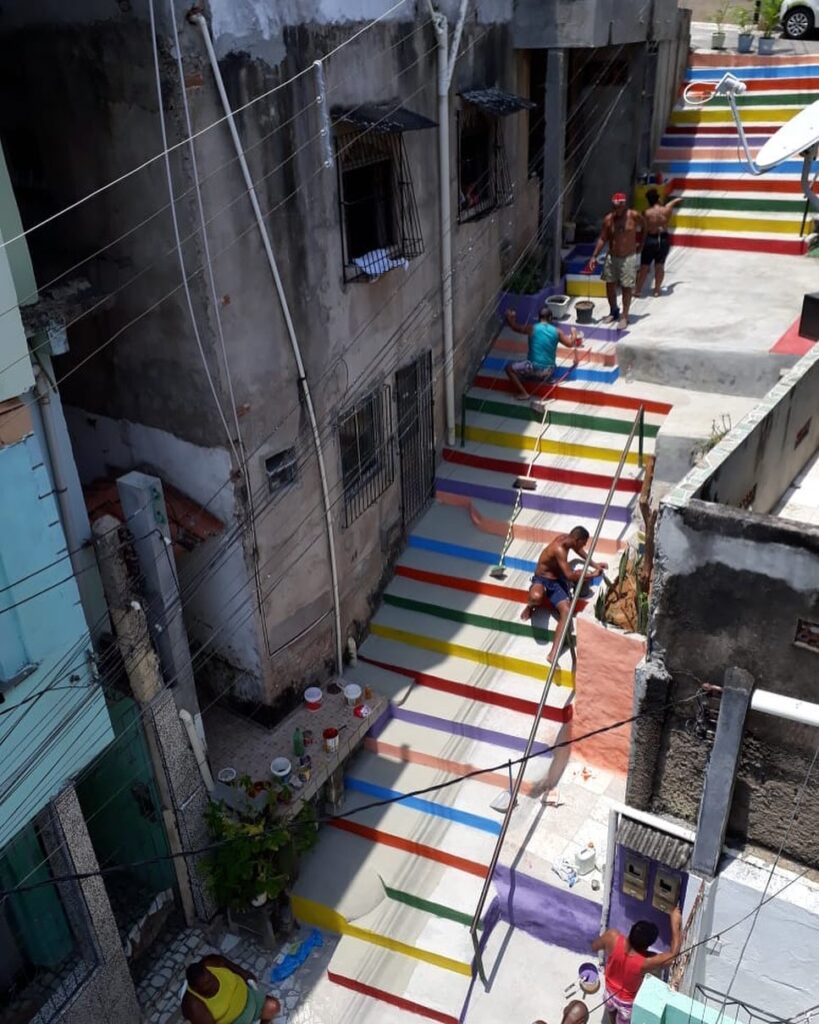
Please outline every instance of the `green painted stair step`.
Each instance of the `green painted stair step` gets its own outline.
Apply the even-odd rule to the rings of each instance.
[[[561,426],[599,431],[623,435],[628,435],[633,424],[627,420],[596,416],[580,413],[571,413],[549,410],[549,423]],[[486,414],[507,418],[540,423],[543,416],[531,409],[526,405],[492,401],[473,396],[466,396],[466,408]],[[646,437],[655,437],[660,429],[658,425],[646,423],[643,431]]]
[[[504,620],[451,608],[444,607],[387,593],[383,597],[384,603],[407,610],[418,612],[465,625],[469,625],[505,633],[532,638],[543,642],[552,641],[555,632],[518,620]]]
[[[701,196],[691,196],[685,195],[684,200],[686,209],[726,210],[793,213],[800,214],[804,211],[805,203],[804,199],[754,199]]]

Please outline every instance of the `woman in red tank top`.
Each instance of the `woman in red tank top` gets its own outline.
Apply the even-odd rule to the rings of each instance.
[[[610,1024],[630,1024],[633,1004],[646,973],[660,969],[673,961],[679,953],[681,945],[681,913],[678,907],[670,912],[671,926],[671,945],[668,953],[649,955],[649,949],[658,937],[658,927],[649,921],[639,921],[631,928],[628,937],[615,929],[608,929],[591,944],[594,952],[604,950],[606,954],[605,977],[605,1000]]]

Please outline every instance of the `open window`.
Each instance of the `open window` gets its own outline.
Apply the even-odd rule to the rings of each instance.
[[[344,527],[348,526],[376,501],[393,481],[394,471],[391,412],[391,392],[389,387],[383,387],[372,392],[340,418],[338,427],[344,500]]]
[[[406,267],[408,261],[422,254],[424,246],[414,189],[404,141],[404,132],[434,127],[435,122],[395,104],[363,105],[350,110],[338,109],[333,111],[342,239],[344,282],[371,280],[396,267]]]
[[[514,192],[505,149],[503,119],[510,115],[534,107],[533,102],[495,88],[464,91],[460,95],[464,105],[458,115],[458,220],[462,222],[478,219],[495,209],[513,202]]]

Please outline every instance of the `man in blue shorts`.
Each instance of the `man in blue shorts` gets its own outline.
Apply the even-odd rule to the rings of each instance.
[[[557,656],[557,645],[561,630],[568,617],[571,601],[572,585],[581,578],[582,568],[575,570],[571,568],[567,557],[572,550],[584,563],[587,556],[585,546],[589,539],[589,532],[583,526],[576,526],[567,534],[561,534],[554,538],[542,552],[531,581],[527,603],[520,616],[524,622],[531,618],[533,611],[547,601],[551,604],[558,616],[553,644],[547,660],[551,661]],[[608,568],[607,563],[591,561],[590,567],[596,574]]]
[[[506,319],[510,329],[529,337],[527,359],[506,363],[505,371],[516,390],[520,401],[529,401],[534,411],[543,412],[543,405],[536,399],[532,398],[524,385],[522,380],[533,381],[536,385],[548,382],[553,376],[555,371],[557,346],[561,344],[574,351],[574,363],[577,363],[577,349],[583,345],[574,326],[568,335],[552,324],[552,313],[548,306],[543,306],[540,311],[538,321],[535,325],[518,323],[513,309],[507,310]]]

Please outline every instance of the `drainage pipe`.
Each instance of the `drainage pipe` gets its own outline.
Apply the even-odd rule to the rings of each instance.
[[[185,728],[204,783],[210,794],[214,788],[214,782],[201,739],[197,730],[194,720],[189,711],[182,708],[179,712],[179,717]]]
[[[441,278],[442,303],[445,405],[447,444],[452,446],[455,442],[454,335],[453,288],[452,279],[452,241],[450,161],[449,94],[459,47],[465,22],[468,0],[461,0],[451,51],[448,42],[448,23],[445,15],[435,10],[429,0],[429,6],[437,41],[439,183]]]
[[[819,704],[804,701],[765,690],[755,689],[752,694],[750,706],[752,710],[814,727],[819,727]]]
[[[206,19],[200,13],[191,13],[188,19],[200,29],[232,139],[276,289],[297,368],[299,383],[302,391],[315,446],[326,524],[335,625],[336,656],[337,670],[340,675],[343,667],[341,622],[338,578],[331,505],[319,428],[297,336],[278,268],[269,233],[266,226],[227,95]]]
[[[455,441],[454,346],[453,288],[452,283],[450,163],[448,23],[444,14],[434,13],[433,21],[437,42],[438,94],[438,121],[440,242],[445,405],[447,444],[453,446]]]

